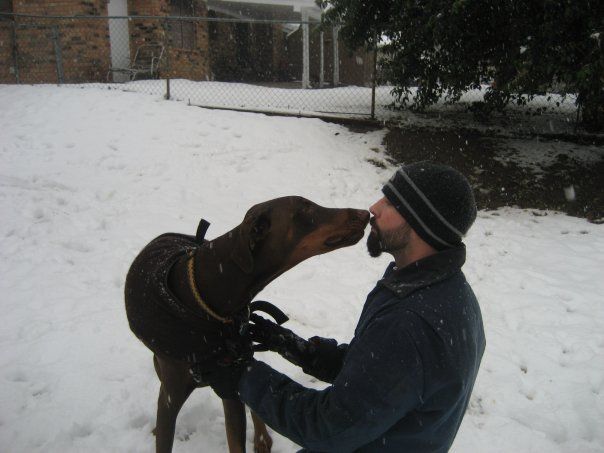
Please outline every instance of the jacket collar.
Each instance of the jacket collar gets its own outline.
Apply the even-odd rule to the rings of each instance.
[[[394,262],[390,263],[382,279],[378,281],[378,285],[387,288],[399,297],[405,297],[413,292],[444,280],[459,272],[465,261],[466,254],[465,245],[461,244],[460,246],[453,248],[444,250],[410,264],[400,269],[396,268]]]

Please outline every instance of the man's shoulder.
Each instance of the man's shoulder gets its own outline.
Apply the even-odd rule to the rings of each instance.
[[[376,284],[387,291],[380,292],[378,296],[385,299],[396,300],[402,300],[419,299],[421,302],[433,297],[442,297],[448,294],[456,294],[461,290],[469,289],[469,285],[461,268],[442,279],[427,282],[420,279],[409,280],[383,279]]]
[[[428,285],[423,285],[416,283],[399,282],[398,285],[384,284],[371,303],[376,307],[368,313],[373,318],[380,316],[389,316],[399,319],[405,318],[412,319],[419,317],[431,325],[440,325],[443,320],[462,317],[469,311],[473,312],[479,310],[476,298],[463,273],[459,271],[448,278]]]

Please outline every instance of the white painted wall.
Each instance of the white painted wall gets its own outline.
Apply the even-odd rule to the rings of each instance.
[[[111,56],[111,67],[128,67],[130,63],[130,47],[129,43],[130,39],[127,19],[109,19],[109,29]],[[108,4],[108,16],[128,16],[127,0],[110,0]],[[126,74],[113,73],[113,82],[123,82],[129,80]]]

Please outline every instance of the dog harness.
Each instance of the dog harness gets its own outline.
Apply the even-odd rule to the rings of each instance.
[[[241,348],[245,343],[240,336],[247,334],[250,316],[253,311],[264,311],[273,317],[279,323],[285,322],[288,318],[273,304],[258,301],[248,305],[230,317],[223,317],[214,312],[202,299],[197,288],[194,275],[186,280],[187,290],[195,295],[191,300],[182,300],[176,296],[168,284],[168,277],[171,269],[177,261],[188,256],[192,257],[206,242],[204,238],[209,225],[206,220],[201,219],[195,236],[173,233],[168,233],[161,235],[150,242],[135,259],[127,275],[125,287],[126,312],[131,330],[145,345],[155,353],[192,364],[192,373],[195,377],[195,370],[222,363],[229,364],[242,354]]]

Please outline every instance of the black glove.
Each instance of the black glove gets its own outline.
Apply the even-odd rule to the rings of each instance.
[[[254,347],[254,351],[264,351],[269,350],[277,352],[295,364],[301,366],[306,357],[309,345],[307,341],[288,329],[283,327],[278,324],[253,313],[250,317],[249,333],[252,340],[257,343]]]
[[[326,382],[332,382],[341,369],[346,348],[338,346],[336,340],[316,336],[306,340],[300,337],[290,330],[279,325],[256,314],[251,314],[251,323],[249,329],[251,339],[259,344],[254,346],[254,350],[270,350],[278,353],[287,360],[302,368],[304,372]]]
[[[234,328],[231,332],[227,331],[229,338],[225,340],[225,344],[224,353],[214,359],[211,364],[205,364],[199,367],[197,371],[201,381],[202,382],[210,385],[214,392],[222,399],[239,399],[238,392],[238,386],[241,375],[252,359],[253,353],[252,340],[247,329],[238,329]]]
[[[335,379],[341,370],[348,346],[344,344],[339,346],[335,339],[326,338],[315,336],[308,339],[309,347],[308,360],[302,368],[304,372],[313,376],[325,382],[332,383]]]
[[[201,371],[201,377],[204,382],[210,385],[213,391],[222,399],[231,399],[238,400],[239,398],[238,388],[242,373],[248,364],[239,362],[228,365],[218,365],[211,369],[205,369]]]

